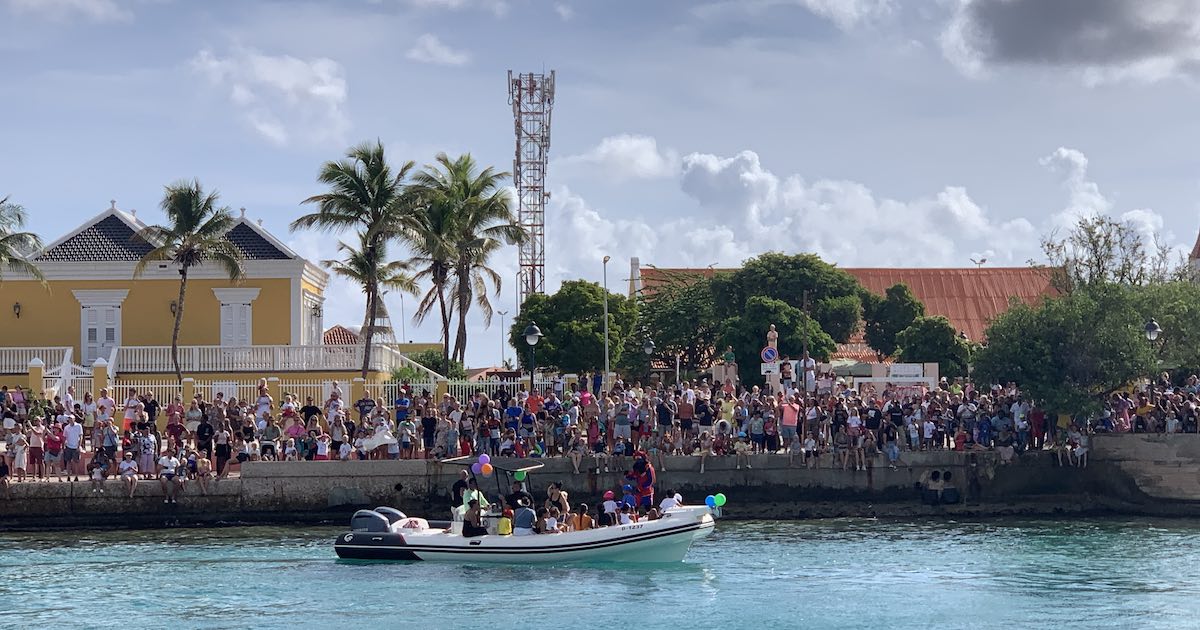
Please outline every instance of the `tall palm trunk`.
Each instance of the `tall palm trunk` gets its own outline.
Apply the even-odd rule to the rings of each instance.
[[[373,339],[375,329],[378,294],[376,283],[370,282],[366,288],[366,310],[362,332],[363,346],[363,361],[361,371],[362,378],[366,380],[369,372]]]
[[[446,376],[449,372],[450,363],[449,342],[449,318],[445,296],[445,279],[437,282],[436,288],[442,326],[442,339],[443,369],[442,374]]]
[[[188,269],[185,265],[179,272],[181,276],[171,343],[171,355],[178,383],[182,384],[182,374],[179,357],[178,348],[178,340],[181,329],[181,324],[184,312],[186,290],[188,275]]]
[[[466,317],[470,304],[470,288],[467,282],[469,278],[469,268],[464,268],[460,265],[456,272],[458,277],[456,298],[457,304],[458,327],[454,347],[454,359],[465,364],[465,350],[467,335]]]

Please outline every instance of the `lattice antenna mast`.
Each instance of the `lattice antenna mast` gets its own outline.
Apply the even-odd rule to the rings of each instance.
[[[555,70],[548,74],[525,73],[514,76],[512,71],[508,71],[509,101],[513,109],[516,144],[513,173],[518,196],[518,220],[530,236],[519,249],[519,301],[517,308],[532,294],[545,292],[545,275],[544,237],[545,231],[545,204],[551,195],[544,188],[550,142],[551,117],[555,88]]]

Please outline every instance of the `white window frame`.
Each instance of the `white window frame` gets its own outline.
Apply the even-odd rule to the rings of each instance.
[[[252,304],[259,295],[261,288],[213,288],[212,290],[221,305],[243,305],[247,307],[247,337],[249,345],[253,345],[253,308]],[[219,327],[219,334],[218,345],[223,345],[224,337],[223,332],[225,323],[223,319],[221,309],[218,309]]]
[[[129,293],[129,289],[75,289],[72,293],[80,305],[80,333],[79,356],[82,361],[85,357],[87,345],[87,319],[84,313],[84,308],[103,307],[116,307],[116,319],[114,347],[120,347],[122,340],[123,319],[121,309],[122,305]],[[102,339],[97,340],[103,343]]]

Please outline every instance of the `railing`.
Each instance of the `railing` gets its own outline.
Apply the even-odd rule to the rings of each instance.
[[[182,394],[182,388],[175,378],[167,379],[142,380],[134,381],[119,379],[114,380],[110,389],[110,395],[116,402],[119,407],[123,406],[129,388],[135,388],[140,394],[152,390],[157,400],[165,407],[176,396]],[[77,389],[77,398],[82,399],[81,393]],[[98,395],[97,391],[92,394]]]
[[[28,372],[28,365],[34,358],[38,358],[48,367],[55,367],[61,365],[67,357],[67,353],[73,349],[69,347],[2,347],[0,351],[0,374],[24,374]]]
[[[108,363],[108,374],[110,379],[115,378],[119,374],[118,365],[119,346],[114,346],[111,350],[109,355],[106,359]]]
[[[466,401],[477,392],[482,391],[490,397],[494,392],[502,386],[511,394],[521,390],[529,390],[529,378],[521,379],[488,380],[478,381],[449,381],[449,393],[458,401]],[[540,392],[553,386],[553,380],[543,378],[535,378],[535,386]]]
[[[369,383],[365,385],[368,395],[374,398],[382,398],[390,410],[395,402],[399,397],[399,393],[403,384],[396,382],[389,382],[387,383]],[[432,395],[436,394],[437,380],[430,380],[428,381],[414,381],[408,383],[411,392],[415,395],[420,395],[423,391],[427,391]]]
[[[265,345],[261,346],[180,346],[179,351],[180,368],[184,373],[207,372],[252,372],[263,373],[283,371],[355,371],[361,368],[363,360],[363,345],[317,345],[307,346]],[[122,372],[131,373],[169,372],[174,370],[170,346],[121,346],[115,358]],[[372,345],[370,369],[381,372],[389,372],[398,367],[413,366],[425,370],[393,348],[383,345]]]

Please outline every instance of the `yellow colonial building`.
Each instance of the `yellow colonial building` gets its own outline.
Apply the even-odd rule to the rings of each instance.
[[[108,377],[132,382],[174,378],[170,344],[179,288],[178,267],[169,262],[154,263],[135,279],[134,266],[152,247],[135,235],[145,226],[135,214],[118,209],[114,201],[111,207],[28,257],[45,276],[45,284],[30,276],[7,271],[0,287],[0,374],[27,374],[31,362],[43,364],[47,383],[89,378],[95,365],[105,367]],[[361,368],[363,347],[359,344],[323,344],[323,311],[328,273],[301,257],[242,212],[226,238],[243,254],[244,278],[233,283],[219,266],[204,264],[190,270],[179,342],[183,375],[212,382],[247,382],[267,375],[312,381],[349,380]],[[372,380],[381,380],[395,368],[412,364],[402,353],[431,346],[419,343],[416,349],[385,343],[372,346]]]

